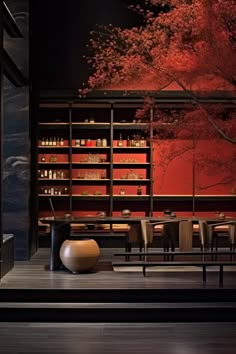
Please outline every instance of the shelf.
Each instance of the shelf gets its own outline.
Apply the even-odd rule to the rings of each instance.
[[[39,188],[45,183],[50,192],[53,183],[58,186],[57,182],[65,185],[70,192],[64,206],[60,199],[66,195],[52,195],[55,200],[55,209],[64,212],[76,213],[84,211],[91,213],[101,210],[106,210],[107,215],[112,215],[113,211],[122,211],[126,206],[126,202],[134,202],[135,206],[149,213],[151,206],[151,196],[152,182],[150,178],[152,166],[152,147],[145,139],[144,146],[117,146],[117,139],[119,130],[126,130],[125,135],[130,128],[134,132],[144,127],[146,123],[122,123],[114,122],[115,113],[110,102],[105,103],[98,100],[96,102],[76,104],[71,101],[69,105],[55,102],[40,103],[40,123],[38,127],[39,131],[39,145],[43,139],[55,137],[49,129],[64,129],[63,135],[58,131],[55,138],[63,138],[67,146],[40,145],[38,149],[39,159],[44,154],[69,154],[61,159],[69,161],[62,163],[39,162],[38,164],[41,169],[49,165],[54,171],[57,166],[66,167],[70,174],[70,178],[65,180],[67,184],[61,179],[50,179],[38,178]],[[135,169],[141,169],[138,174],[146,178],[136,179],[129,179],[113,178],[113,176],[119,177],[124,174],[117,173],[119,169]],[[105,178],[93,179],[79,178],[75,176],[84,176],[86,170],[97,170],[105,174]],[[76,141],[91,139],[93,146],[76,146]],[[82,161],[93,155],[101,158],[101,162]],[[107,146],[96,146],[97,139],[106,139]],[[135,195],[138,185],[142,185],[143,195]],[[118,195],[120,187],[125,185],[126,195]],[[82,121],[92,116],[96,121],[92,123]],[[40,205],[44,213],[49,209],[49,205]],[[124,157],[128,162],[113,162],[113,159],[119,160]],[[41,195],[42,199],[50,197],[50,194]],[[93,194],[97,191],[103,194]],[[112,175],[114,170],[117,175]],[[62,120],[56,122],[56,118]],[[122,143],[126,144],[125,138]],[[104,111],[107,107],[108,111]],[[84,192],[89,194],[82,194]]]
[[[96,199],[96,201],[107,201],[111,198],[110,197],[109,195],[96,195],[90,194],[92,195],[87,195],[73,194],[72,197],[73,199],[77,199],[87,201],[85,200],[91,201],[92,199],[92,201]]]
[[[147,123],[113,123],[114,130],[142,130],[147,127]]]
[[[129,195],[125,194],[127,195],[113,195],[113,199],[116,201],[142,201],[140,200],[144,201],[148,201],[150,198],[150,196],[148,195]]]
[[[101,150],[110,150],[110,146],[103,147],[101,146],[102,147],[92,146],[72,146],[73,149],[90,150],[88,149]]]
[[[104,166],[108,166],[111,164],[108,162],[96,162],[98,163],[94,162],[72,162],[72,165],[84,166],[88,167],[92,165],[93,166],[99,167],[99,166],[103,167]]]
[[[61,126],[59,127],[64,126],[62,127],[67,126],[69,126],[69,122],[55,122],[51,121],[53,122],[44,122],[46,123],[41,122],[40,121],[39,126],[44,127],[44,126],[48,128],[54,128],[56,126]]]
[[[139,149],[139,152],[143,152],[141,151],[145,152],[143,151],[147,152],[151,149],[150,148],[149,146],[145,147],[130,147],[124,146],[122,147],[114,146],[113,149],[114,150],[121,152],[122,151],[128,152],[129,151],[138,151]]]
[[[102,129],[103,130],[109,130],[110,128],[110,123],[72,123],[72,127],[76,129],[80,129],[82,130],[86,129],[91,130],[98,130]]]
[[[48,165],[46,166],[53,165],[69,165],[69,162],[43,162],[39,161],[38,164],[43,165]]]
[[[125,167],[128,166],[143,167],[149,167],[150,165],[150,163],[146,162],[147,163],[137,162],[113,162],[113,166],[115,167],[117,166],[122,167],[120,166],[124,167],[123,166]]]
[[[54,182],[56,182],[61,181],[61,182],[65,181],[69,181],[70,179],[69,178],[65,178],[59,179],[61,178],[56,179],[50,178],[52,179],[46,178],[38,178],[39,181]]]
[[[59,146],[50,146],[52,145],[48,146],[39,145],[38,148],[39,149],[67,149],[71,147],[67,145]]]
[[[38,194],[39,197],[48,198],[54,197],[61,198],[67,198],[71,196],[68,194],[60,194],[62,195],[56,194],[57,195],[53,194]]]
[[[148,179],[113,179],[113,182],[120,184],[133,183],[131,184],[135,183],[137,184],[149,182],[152,180]]]

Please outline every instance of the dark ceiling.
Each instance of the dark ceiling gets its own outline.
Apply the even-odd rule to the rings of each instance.
[[[83,82],[86,82],[91,70],[83,57],[86,53],[86,45],[89,39],[89,32],[95,28],[97,24],[107,24],[111,23],[123,27],[130,27],[137,23],[141,20],[131,11],[126,6],[134,1],[126,0],[42,0],[40,1],[32,1],[31,10],[32,39],[31,44],[33,79],[33,84],[35,88],[42,89],[69,89],[80,88]]]

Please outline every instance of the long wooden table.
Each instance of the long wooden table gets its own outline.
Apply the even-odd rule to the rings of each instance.
[[[60,255],[59,255],[61,246],[64,241],[69,238],[70,234],[70,230],[71,224],[95,224],[127,224],[132,227],[134,225],[140,225],[141,220],[146,220],[152,223],[157,223],[166,222],[171,220],[175,220],[176,222],[185,221],[191,221],[196,224],[200,218],[182,217],[177,217],[173,219],[169,217],[162,217],[158,216],[154,217],[142,217],[144,216],[136,217],[114,217],[116,216],[102,218],[98,217],[88,216],[83,217],[62,217],[64,218],[57,217],[41,218],[40,221],[45,224],[49,224],[50,226],[51,247],[50,252],[50,270],[53,271],[59,269],[61,265]],[[184,250],[184,247],[181,247],[181,243],[183,245],[189,242],[189,233],[187,229],[187,232],[183,232],[180,236],[180,249]],[[214,219],[205,219],[210,223],[223,222],[215,217]]]

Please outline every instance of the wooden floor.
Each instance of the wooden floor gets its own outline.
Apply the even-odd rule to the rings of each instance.
[[[170,323],[166,324],[154,323],[139,323],[135,324],[123,323],[116,324],[112,323],[81,324],[47,323],[0,323],[0,333],[1,353],[4,354],[58,354],[60,353],[67,354],[142,354],[146,353],[153,354],[224,354],[234,354],[236,346],[236,323]]]
[[[64,269],[53,272],[49,272],[49,249],[42,248],[29,261],[17,262],[12,270],[2,278],[0,285],[0,352],[4,354],[66,354],[141,354],[145,353],[202,354],[234,354],[236,346],[236,304],[235,300],[236,278],[236,271],[232,269],[225,273],[224,289],[219,288],[217,271],[209,271],[207,275],[207,285],[203,286],[200,271],[167,271],[149,272],[145,278],[141,272],[117,272],[112,270],[112,253],[120,250],[101,249],[101,257],[94,272],[87,274],[72,274]],[[191,290],[195,291],[195,301],[192,297]],[[122,299],[122,290],[126,292]],[[178,296],[179,303],[174,303]],[[99,291],[104,291],[102,297]],[[117,302],[111,304],[111,299]],[[158,296],[162,301],[157,301]],[[186,292],[190,294],[188,299]]]
[[[151,289],[186,289],[219,288],[218,271],[207,270],[207,282],[205,286],[203,285],[201,272],[196,269],[176,269],[156,271],[154,273],[151,268],[147,270],[147,276],[143,277],[141,270],[136,272],[132,271],[125,272],[114,271],[112,267],[113,253],[119,251],[118,249],[105,248],[101,249],[101,256],[94,272],[85,274],[73,274],[65,269],[58,270],[53,272],[49,271],[49,248],[40,248],[37,252],[29,261],[21,261],[15,262],[14,268],[1,279],[0,288],[31,289],[118,289],[134,289],[138,288]],[[236,289],[236,267],[224,272],[224,288],[232,288]]]

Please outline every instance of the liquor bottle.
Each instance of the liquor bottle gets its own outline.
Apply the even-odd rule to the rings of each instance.
[[[44,146],[45,146],[45,138],[43,137],[41,141],[41,145]]]
[[[64,144],[64,139],[62,137],[60,140],[60,146],[63,146]]]
[[[49,144],[47,145],[52,146],[53,145],[53,141],[51,136],[49,139]]]
[[[52,179],[52,170],[49,170],[48,177],[50,179]]]
[[[54,137],[53,140],[52,145],[55,146],[57,145],[56,137]]]
[[[131,145],[131,141],[128,135],[127,138],[127,146],[130,147]]]
[[[138,186],[137,191],[137,195],[142,195],[142,191],[141,186]]]
[[[119,147],[123,147],[122,133],[121,135],[120,133],[119,139],[117,143],[118,148]]]

